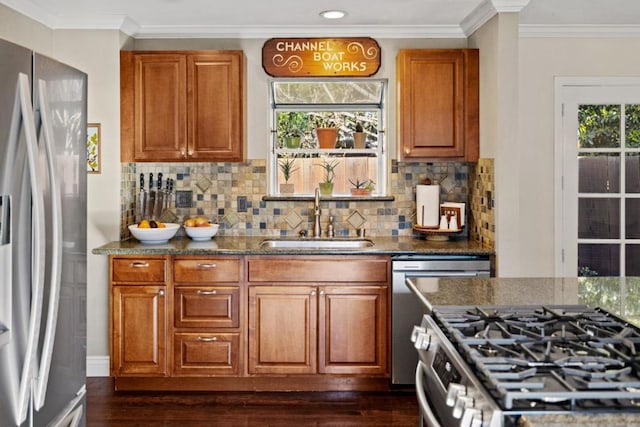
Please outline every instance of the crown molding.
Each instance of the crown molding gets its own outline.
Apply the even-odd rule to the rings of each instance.
[[[505,12],[514,13],[518,13],[525,7],[529,4],[530,0],[490,0],[491,3],[496,12],[501,13]]]
[[[167,38],[238,38],[243,39],[281,37],[361,36],[387,38],[467,38],[459,26],[352,26],[338,27],[334,25],[330,26],[293,26],[143,26],[132,36],[138,39]]]
[[[640,25],[586,25],[582,24],[576,25],[544,25],[522,24],[519,27],[519,37],[522,38],[636,38],[640,37]]]

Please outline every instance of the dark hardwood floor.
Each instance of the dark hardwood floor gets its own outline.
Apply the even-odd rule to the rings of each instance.
[[[320,426],[324,427],[339,426],[370,427],[417,426],[417,406],[415,394],[409,391],[385,393],[320,392],[308,393],[232,392],[114,392],[111,378],[93,377],[87,379],[87,427],[110,426],[178,426],[182,427],[201,426]]]

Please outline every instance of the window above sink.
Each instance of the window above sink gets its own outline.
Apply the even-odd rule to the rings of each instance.
[[[385,104],[387,81],[375,79],[280,79],[272,80],[270,85],[271,117],[271,132],[269,156],[269,197],[310,197],[321,182],[330,181],[334,184],[331,193],[324,193],[323,197],[355,198],[385,196],[387,185],[387,160],[385,134]],[[322,134],[334,132],[333,140],[325,143]],[[332,127],[335,131],[324,131]]]

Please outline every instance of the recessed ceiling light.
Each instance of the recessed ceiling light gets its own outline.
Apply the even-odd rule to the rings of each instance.
[[[346,12],[339,10],[328,10],[320,12],[320,16],[327,19],[340,19],[346,16]]]

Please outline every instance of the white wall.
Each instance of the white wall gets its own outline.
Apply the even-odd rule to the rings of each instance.
[[[520,40],[519,57],[520,82],[519,87],[519,126],[518,139],[521,151],[518,166],[520,178],[519,199],[521,222],[519,235],[522,263],[516,274],[523,276],[552,276],[555,270],[554,235],[561,230],[554,230],[554,191],[556,184],[554,180],[554,77],[587,76],[591,77],[640,76],[640,38],[606,38],[600,39],[578,38],[525,38]]]

